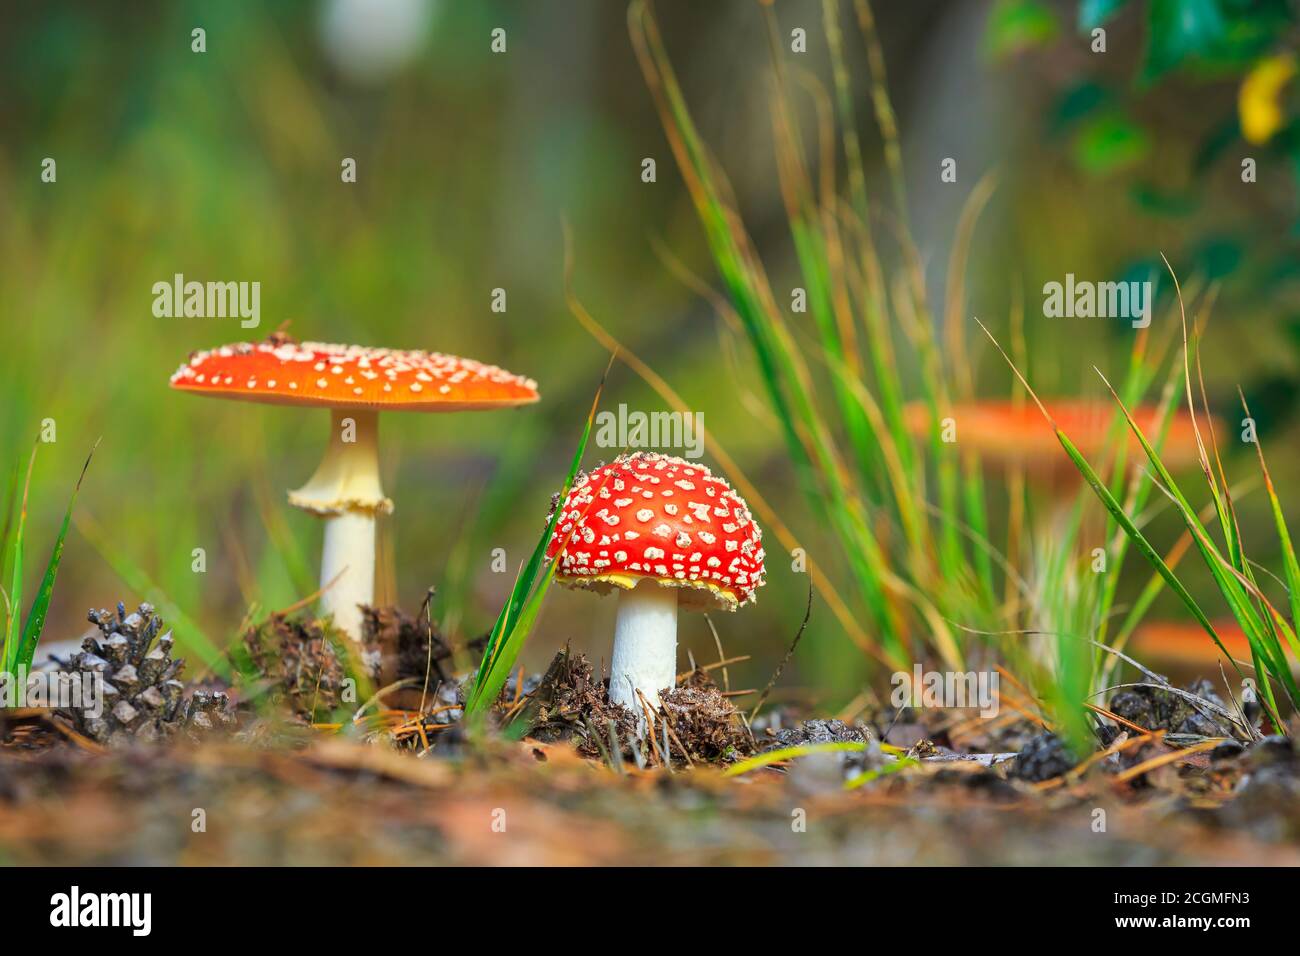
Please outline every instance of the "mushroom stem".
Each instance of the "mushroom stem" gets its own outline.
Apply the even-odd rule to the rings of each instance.
[[[632,589],[619,591],[614,645],[611,664],[610,700],[631,709],[644,723],[644,710],[636,693],[638,689],[652,707],[659,708],[661,689],[674,687],[676,672],[676,645],[678,593],[676,588],[662,586],[652,581],[643,581]]]
[[[335,626],[359,643],[362,637],[362,614],[359,604],[372,605],[374,600],[376,520],[374,512],[348,511],[325,519],[325,526],[320,579],[323,590],[320,602],[321,613],[332,615]]]
[[[290,503],[325,519],[321,572],[321,612],[333,615],[335,625],[359,643],[362,637],[362,617],[359,604],[373,604],[377,513],[391,513],[393,503],[383,495],[379,472],[378,449],[378,413],[370,410],[332,409],[330,442],[319,467],[305,485],[289,494]]]

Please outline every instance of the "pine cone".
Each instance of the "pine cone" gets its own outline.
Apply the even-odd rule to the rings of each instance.
[[[148,602],[129,615],[120,601],[115,614],[109,610],[88,611],[88,619],[98,627],[101,634],[88,636],[82,643],[83,650],[71,658],[69,666],[73,671],[102,673],[104,681],[101,713],[93,717],[77,706],[61,712],[79,732],[100,743],[120,743],[133,738],[147,740],[168,737],[181,729],[199,733],[235,724],[225,693],[196,691],[188,701],[180,677],[186,661],[172,657],[173,639],[169,631],[157,637],[165,624]]]

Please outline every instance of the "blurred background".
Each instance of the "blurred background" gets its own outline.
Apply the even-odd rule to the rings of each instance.
[[[749,351],[665,260],[664,252],[715,288],[717,276],[629,42],[624,4],[600,0],[543,3],[434,0],[329,0],[279,4],[175,2],[6,4],[0,12],[0,383],[0,441],[9,493],[47,419],[56,439],[39,445],[28,510],[28,597],[88,449],[103,436],[77,506],[45,639],[80,635],[86,609],[148,598],[171,612],[180,640],[232,641],[250,608],[282,609],[314,590],[321,528],[283,498],[311,474],[325,445],[326,413],[210,400],[169,392],[166,379],[192,350],[286,330],[297,338],[442,351],[491,362],[539,380],[542,403],[516,412],[384,417],[385,483],[398,508],[383,530],[383,597],[414,612],[432,585],[435,617],[462,639],[486,632],[541,529],[609,355],[575,321],[564,302],[562,223],[572,229],[574,289],[595,318],[669,381],[833,575],[837,560],[798,492],[779,437],[759,400]],[[985,174],[997,179],[966,266],[966,308],[1003,333],[1013,301],[1025,302],[1030,377],[1045,394],[1102,394],[1092,367],[1117,368],[1132,342],[1125,324],[1042,317],[1042,285],[1065,278],[1156,278],[1163,251],[1184,279],[1221,283],[1204,355],[1210,398],[1233,420],[1237,384],[1249,395],[1278,484],[1294,485],[1297,341],[1296,183],[1300,154],[1292,107],[1294,26],[1288,3],[1187,0],[1061,2],[914,0],[875,4],[910,187],[905,208],[934,302],[941,302],[962,205]],[[656,0],[663,33],[701,132],[727,173],[778,291],[791,254],[771,143],[769,38],[757,2]],[[756,606],[715,621],[726,653],[754,655],[732,673],[733,686],[761,687],[802,620],[807,583],[772,542],[768,585]],[[818,609],[785,681],[832,705],[860,688],[869,662]],[[180,272],[188,280],[261,282],[261,328],[242,330],[236,318],[155,318],[152,287]],[[613,601],[555,589],[524,659],[537,667],[567,641],[597,658],[609,656]],[[782,0],[774,5],[789,62],[829,85],[822,2]],[[888,190],[863,67],[855,72],[872,194]],[[664,406],[634,374],[616,364],[603,405],[655,411]],[[973,339],[982,392],[1007,394],[1006,366]],[[687,617],[680,639],[700,662],[718,656],[705,622]],[[1263,501],[1245,503],[1242,532],[1268,527]],[[943,159],[956,158],[957,182],[940,182]],[[807,53],[787,49],[795,28],[806,30]],[[505,549],[510,573],[492,572],[494,548]],[[1258,533],[1258,559],[1268,563],[1272,534]],[[340,181],[344,159],[356,160],[356,183]],[[866,57],[853,36],[845,48],[855,67]],[[645,157],[656,159],[656,182],[641,181]],[[490,309],[495,288],[507,290],[506,312]],[[1241,181],[1245,157],[1256,160],[1255,182]],[[193,572],[193,549],[206,551],[206,572]],[[493,30],[505,30],[505,52],[491,51]],[[43,182],[44,159],[55,159],[55,182]]]

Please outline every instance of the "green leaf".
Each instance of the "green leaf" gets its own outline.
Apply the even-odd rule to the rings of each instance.
[[[1059,137],[1076,126],[1085,118],[1111,103],[1114,97],[1106,88],[1090,80],[1076,84],[1069,88],[1054,104],[1048,113],[1046,121],[1048,136]]]
[[[1057,36],[1059,31],[1056,17],[1050,8],[1037,0],[998,0],[990,15],[985,34],[985,46],[987,53],[996,60],[1039,46],[1045,45]]]
[[[1148,40],[1143,71],[1143,81],[1151,82],[1186,63],[1189,59],[1208,55],[1225,37],[1225,22],[1215,0],[1151,0],[1148,21]]]
[[[1152,183],[1136,183],[1131,190],[1132,198],[1138,207],[1153,214],[1171,217],[1185,217],[1195,212],[1199,205],[1199,200],[1194,191],[1166,189]]]
[[[1105,175],[1131,166],[1143,159],[1150,149],[1150,140],[1145,130],[1119,112],[1108,112],[1091,120],[1084,124],[1074,141],[1073,150],[1075,160],[1082,169],[1094,175]]]

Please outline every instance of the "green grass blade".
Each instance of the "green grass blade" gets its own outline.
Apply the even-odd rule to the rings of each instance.
[[[1182,582],[1167,565],[1072,442],[1056,424],[1031,387],[982,322],[976,320],[1009,364],[1041,411],[1076,468],[1113,518],[1140,552],[1164,580],[1223,653],[1232,660],[1209,619]],[[1120,405],[1133,430],[1156,468],[1165,477],[1168,473],[1121,401]],[[1185,509],[1183,517],[1191,523],[1200,524],[1195,514]],[[1218,569],[1211,567],[1212,573],[1216,573]]]
[[[24,626],[16,660],[17,665],[31,667],[46,618],[76,499],[87,470],[99,443],[95,442],[84,464],[71,496],[39,589]]]
[[[1262,447],[1256,437],[1255,446],[1282,552],[1284,573],[1293,622],[1300,627],[1300,567],[1280,502],[1263,454]],[[1293,633],[1289,633],[1293,654],[1300,660],[1300,642],[1296,642]],[[1242,405],[1246,415],[1250,418],[1250,411],[1239,388]]]
[[[21,639],[19,625],[22,585],[24,539],[28,498],[36,454],[37,446],[33,446],[27,469],[15,533],[10,546],[12,550],[10,587],[8,596],[10,608],[6,628],[2,660],[4,672],[14,673]]]
[[[812,754],[839,752],[861,752],[867,749],[867,743],[849,741],[832,742],[800,745],[771,750],[735,763],[724,772],[724,776],[735,776],[776,763]]]
[[[465,715],[467,719],[480,717],[493,703],[505,683],[540,608],[541,599],[549,587],[554,574],[554,561],[550,562],[540,584],[534,593],[534,584],[566,499],[581,465],[605,382],[603,376],[594,398],[556,506],[527,564],[517,579],[510,596],[501,611],[492,632],[466,705]]]
[[[170,625],[180,646],[188,653],[192,651],[208,669],[227,679],[232,675],[232,663],[223,650],[212,641],[198,623],[188,616],[151,577],[146,571],[119,549],[110,544],[108,538],[96,522],[84,512],[74,516],[73,524],[131,591],[150,602]]]
[[[1177,507],[1206,565],[1256,654],[1270,664],[1269,672],[1285,686],[1293,702],[1300,705],[1300,692],[1285,662],[1273,622],[1253,605],[1251,595],[1263,597],[1250,579],[1219,553],[1202,522],[1178,487],[1172,476],[1104,375],[1097,371],[1123,411],[1132,432],[1137,438],[1160,480],[1158,485]],[[1231,518],[1220,504],[1221,492],[1213,491],[1221,523]],[[1211,626],[1203,622],[1219,649],[1233,661]]]
[[[10,569],[10,561],[12,554],[10,543],[19,498],[20,488],[19,480],[22,474],[21,461],[16,461],[10,472],[10,478],[8,490],[5,500],[5,517],[3,531],[0,535],[0,581],[6,577]],[[3,632],[0,632],[0,641],[3,637]]]
[[[846,790],[852,790],[857,789],[884,776],[901,771],[908,768],[921,766],[921,761],[905,756],[899,756],[893,763],[885,764],[875,769],[867,770],[857,776],[846,781],[842,787]]]
[[[501,648],[480,685],[476,683],[474,697],[474,713],[478,713],[495,701],[507,681],[521,650],[534,625],[545,596],[554,578],[556,565],[553,560],[547,566],[536,588],[526,601],[516,621],[501,642]],[[471,713],[467,707],[467,716]]]

